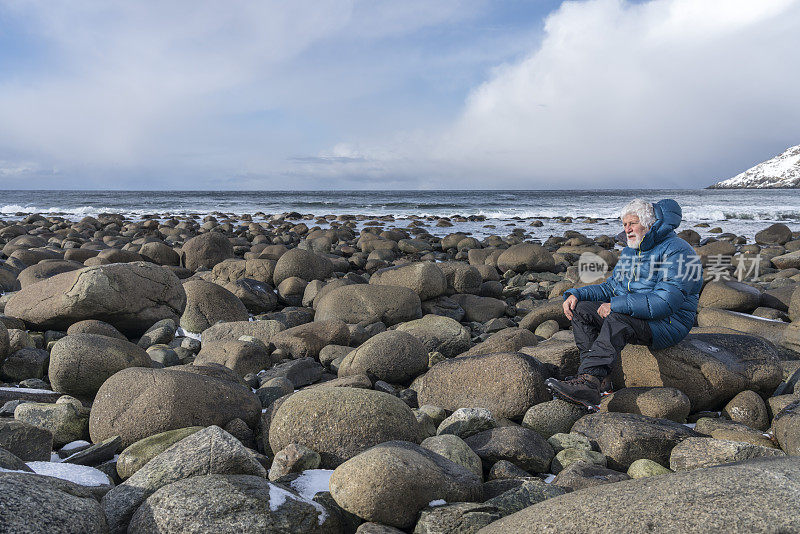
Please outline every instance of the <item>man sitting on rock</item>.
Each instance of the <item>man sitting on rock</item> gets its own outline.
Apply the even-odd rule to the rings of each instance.
[[[682,218],[681,208],[674,200],[668,199],[652,204],[636,198],[623,208],[621,215],[627,242],[610,277],[603,283],[571,289],[564,293],[563,311],[572,324],[575,341],[580,351],[580,365],[577,376],[562,381],[551,378],[545,382],[557,397],[589,407],[596,407],[600,402],[601,394],[611,390],[609,375],[612,364],[627,343],[650,345],[655,350],[675,345],[684,338],[694,324],[702,282],[702,269],[692,246],[674,233]]]

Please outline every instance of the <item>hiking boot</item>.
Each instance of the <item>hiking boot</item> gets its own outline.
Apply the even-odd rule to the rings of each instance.
[[[570,377],[562,381],[552,378],[546,380],[545,385],[550,388],[555,395],[570,402],[594,409],[597,409],[601,399],[601,379],[592,375],[586,374],[582,374],[575,377]]]

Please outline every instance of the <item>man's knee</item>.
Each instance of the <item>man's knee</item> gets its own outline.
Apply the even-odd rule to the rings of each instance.
[[[574,316],[590,316],[597,313],[597,309],[599,308],[599,303],[591,301],[579,301],[576,305],[574,311]]]
[[[605,321],[613,325],[630,326],[632,318],[632,316],[625,314],[617,312],[612,312],[606,317]]]

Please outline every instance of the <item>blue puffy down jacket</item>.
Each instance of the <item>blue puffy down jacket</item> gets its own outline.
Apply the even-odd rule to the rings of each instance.
[[[683,218],[679,204],[670,198],[654,203],[656,221],[645,236],[637,249],[625,247],[610,277],[604,283],[571,289],[564,293],[564,298],[574,294],[578,300],[610,302],[612,311],[647,320],[653,335],[651,346],[657,349],[669,347],[681,341],[694,325],[702,282],[702,269],[693,247],[674,233]]]

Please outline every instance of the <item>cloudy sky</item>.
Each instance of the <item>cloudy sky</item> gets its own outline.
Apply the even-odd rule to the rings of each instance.
[[[656,187],[699,187],[729,177],[800,142],[800,0],[584,0],[431,0],[155,1],[74,0],[67,2],[0,0],[0,189],[497,189]]]

